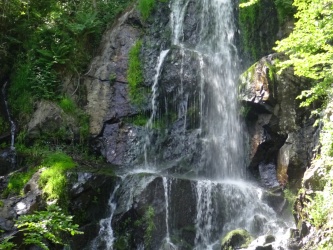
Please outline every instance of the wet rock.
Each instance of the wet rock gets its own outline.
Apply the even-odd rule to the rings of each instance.
[[[228,233],[222,240],[221,246],[221,250],[230,249],[246,248],[251,242],[252,240],[252,238],[248,231],[247,231],[243,229],[237,229]]]
[[[267,245],[265,246],[258,246],[254,249],[257,250],[273,250],[273,249],[272,245]]]
[[[140,161],[140,158],[137,158],[138,155],[143,155],[143,143],[145,142],[144,129],[140,127],[132,125],[121,123],[116,123],[112,124],[106,124],[103,133],[102,138],[100,138],[100,150],[103,156],[105,156],[108,162],[112,164],[119,165],[125,165],[131,162]]]
[[[267,221],[267,218],[263,217],[265,216],[258,215],[254,215],[253,220],[251,227],[252,230],[258,234],[260,233],[264,233],[264,226]]]
[[[262,199],[280,215],[287,206],[287,201],[284,197],[283,192],[281,189],[274,189],[270,191],[271,190],[269,190],[263,193]]]
[[[275,237],[273,235],[269,235],[265,237],[265,244],[264,242],[265,245],[271,243],[275,241]]]
[[[83,250],[98,234],[100,229],[99,222],[102,218],[107,217],[108,209],[108,201],[117,181],[116,177],[106,175],[83,172],[79,172],[77,173],[70,173],[68,177],[70,181],[69,188],[70,203],[69,207],[70,209],[70,213],[74,215],[75,222],[80,225],[80,230],[85,233],[82,235],[75,235],[71,241],[71,249],[76,250]]]
[[[262,185],[267,188],[271,188],[278,187],[279,185],[279,183],[277,179],[276,168],[275,164],[271,163],[266,164],[262,163],[260,164],[259,165],[259,171]]]

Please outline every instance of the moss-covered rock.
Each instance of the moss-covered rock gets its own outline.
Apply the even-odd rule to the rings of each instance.
[[[251,243],[252,239],[252,238],[248,231],[244,229],[237,229],[230,231],[222,240],[221,246],[221,250],[231,250],[240,248],[244,248],[248,246]]]

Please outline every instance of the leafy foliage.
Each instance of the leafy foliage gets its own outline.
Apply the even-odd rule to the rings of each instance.
[[[2,14],[0,18],[0,63],[2,67],[0,71],[0,79],[12,72],[11,82],[9,92],[9,98],[11,106],[20,123],[25,123],[27,116],[33,111],[33,102],[39,99],[45,99],[56,100],[61,93],[61,78],[66,73],[75,73],[82,72],[96,49],[102,33],[107,24],[114,19],[124,8],[128,6],[131,0],[112,0],[106,1],[100,0],[92,1],[88,0],[74,1],[51,0],[46,3],[36,0],[25,1],[13,0],[0,3],[0,10]]]
[[[64,214],[58,206],[52,205],[47,208],[47,211],[38,211],[33,214],[29,215],[23,215],[18,218],[15,225],[20,231],[24,233],[23,243],[26,245],[37,245],[43,249],[48,250],[49,248],[45,241],[46,240],[56,244],[64,245],[63,238],[61,234],[66,233],[71,235],[82,234],[78,229],[78,225],[73,223],[73,217]]]
[[[240,0],[239,18],[240,34],[241,42],[242,46],[241,47],[244,51],[243,57],[249,57],[251,62],[259,60],[263,56],[262,52],[271,53],[272,48],[271,47],[275,42],[276,36],[279,26],[282,26],[285,22],[291,18],[295,10],[292,5],[293,0],[276,0],[272,1],[254,0]],[[267,34],[263,36],[258,35],[259,30],[261,30],[263,25],[268,22],[270,26]],[[276,20],[276,11],[277,13],[277,20]]]
[[[13,243],[9,241],[14,238],[12,237],[14,236],[3,236],[2,241],[0,243],[0,249],[3,250],[9,250],[13,249],[16,245]],[[0,229],[0,233],[2,233],[5,231]]]
[[[333,37],[332,19],[333,9],[333,0],[315,0],[311,1],[295,0],[293,4],[297,8],[295,28],[289,37],[277,43],[276,50],[287,54],[289,59],[278,64],[283,69],[293,66],[296,75],[305,77],[314,80],[313,87],[309,90],[305,90],[298,98],[302,100],[301,106],[308,106],[316,100],[325,101],[328,94],[331,94],[331,90],[333,65],[333,49],[332,45]]]

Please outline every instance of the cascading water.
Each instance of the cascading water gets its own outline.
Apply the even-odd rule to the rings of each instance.
[[[156,229],[155,249],[165,250],[176,249],[187,249],[190,244],[194,250],[220,249],[220,239],[230,231],[239,228],[245,229],[254,237],[270,234],[276,236],[276,241],[271,245],[276,248],[285,244],[282,236],[288,226],[278,218],[274,210],[262,201],[263,190],[245,180],[245,170],[244,135],[238,111],[237,91],[238,65],[237,49],[234,44],[236,28],[234,22],[235,3],[231,0],[172,0],[170,4],[171,13],[170,17],[171,35],[171,47],[167,49],[163,48],[157,58],[152,87],[151,115],[146,125],[146,133],[144,141],[144,168],[131,173],[122,178],[124,184],[110,196],[110,216],[106,219],[101,220],[101,233],[95,241],[103,242],[107,249],[114,249],[113,244],[117,235],[114,235],[111,225],[114,216],[138,207],[142,198],[146,203],[149,199],[141,195],[141,191],[153,195],[155,200],[145,206],[155,206],[160,217]],[[200,156],[189,162],[195,166],[204,166],[199,169],[193,169],[179,173],[177,169],[169,171],[168,167],[184,162],[182,154],[175,154],[178,158],[171,163],[159,161],[158,154],[168,160],[169,153],[163,153],[163,143],[167,145],[172,139],[161,140],[162,144],[157,145],[159,139],[153,124],[159,118],[159,114],[169,116],[173,111],[178,117],[172,126],[177,128],[179,120],[178,141],[172,145],[177,152],[177,146],[186,154],[193,143],[187,138],[191,136],[200,147],[194,152]],[[166,61],[177,66],[171,69],[179,81],[175,83],[176,93],[168,95],[173,87],[165,90],[160,82]],[[195,28],[187,29],[186,22],[188,8],[196,8],[197,20]],[[143,241],[136,238],[136,249],[144,249]],[[172,129],[162,131],[165,136],[174,136]],[[196,34],[189,39],[188,30],[195,30]],[[196,66],[195,70],[189,71],[188,62]],[[189,85],[197,85],[193,94]],[[119,203],[123,208],[115,209],[115,202]],[[255,242],[247,249],[255,249]],[[92,249],[99,249],[96,245],[92,244]],[[189,124],[192,118],[194,124]],[[191,74],[196,75],[191,79]],[[158,190],[164,190],[161,194]]]
[[[15,141],[16,126],[12,118],[9,107],[6,94],[6,90],[8,82],[4,82],[6,83],[2,86],[2,94],[4,102],[4,106],[7,114],[8,120],[10,124],[10,133],[11,137],[10,146],[10,150],[8,154],[6,154],[6,156],[9,160],[10,158],[11,167],[14,168],[16,164],[16,158]]]
[[[14,145],[15,141],[15,137],[16,127],[14,121],[12,119],[9,109],[8,103],[6,97],[6,89],[8,81],[7,83],[6,81],[2,88],[2,96],[4,97],[4,101],[5,107],[7,113],[8,119],[10,123],[11,138],[11,142],[10,147],[13,152],[15,149]]]

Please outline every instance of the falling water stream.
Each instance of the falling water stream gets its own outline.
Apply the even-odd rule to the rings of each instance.
[[[7,83],[6,81],[2,88],[2,95],[4,99],[5,108],[7,113],[8,119],[10,123],[11,141],[10,147],[13,152],[15,149],[14,145],[15,141],[15,137],[16,127],[14,121],[12,119],[8,104],[8,102],[6,96],[6,89],[8,81]]]
[[[170,18],[170,24],[172,32],[172,46],[178,48],[183,59],[188,52],[195,54],[199,64],[199,74],[200,80],[195,84],[200,84],[199,104],[200,124],[198,129],[205,161],[205,170],[194,176],[183,175],[179,178],[190,180],[196,203],[192,208],[184,203],[184,209],[195,209],[195,217],[192,223],[195,231],[193,250],[211,250],[220,249],[220,238],[230,231],[239,228],[246,229],[250,234],[259,239],[265,235],[275,235],[276,241],[272,245],[276,250],[280,246],[285,245],[285,237],[288,226],[286,222],[278,218],[274,210],[262,201],[263,190],[252,183],[246,182],[245,168],[246,164],[244,148],[244,135],[238,111],[238,92],[237,79],[239,75],[237,49],[234,44],[236,28],[234,22],[234,16],[235,4],[233,0],[198,0],[196,4],[200,21],[197,27],[197,41],[195,46],[186,42],[184,36],[184,28],[187,9],[191,0],[172,0],[170,4],[171,13]],[[181,191],[172,189],[172,184],[177,183],[178,176],[158,171],[154,157],[149,155],[149,148],[154,147],[154,142],[151,138],[151,133],[159,104],[157,100],[158,84],[165,60],[171,53],[172,48],[161,50],[156,63],[156,72],[153,81],[152,88],[151,115],[146,126],[146,137],[144,147],[144,156],[145,162],[142,174],[150,171],[153,175],[162,177],[165,203],[165,236],[160,249],[179,249],[177,242],[173,242],[174,234],[178,229],[173,227],[172,196]],[[107,249],[113,249],[114,236],[111,225],[116,207],[115,198],[116,188],[111,196],[109,204],[110,216],[100,221],[101,229],[100,234],[94,241],[106,242]],[[186,120],[188,95],[184,91],[181,81],[179,95],[184,95],[182,103],[175,103],[178,107],[178,117],[185,116],[184,132],[186,128]],[[155,178],[146,178],[145,182],[141,181],[141,186],[130,186],[126,187],[128,207],[130,207],[135,193],[138,189],[142,189],[142,185],[147,185]],[[180,80],[183,76],[184,59],[179,68]],[[264,244],[256,241],[247,249],[255,249],[256,244]],[[136,173],[131,173],[121,179],[125,178]],[[91,249],[99,249],[95,246]]]

